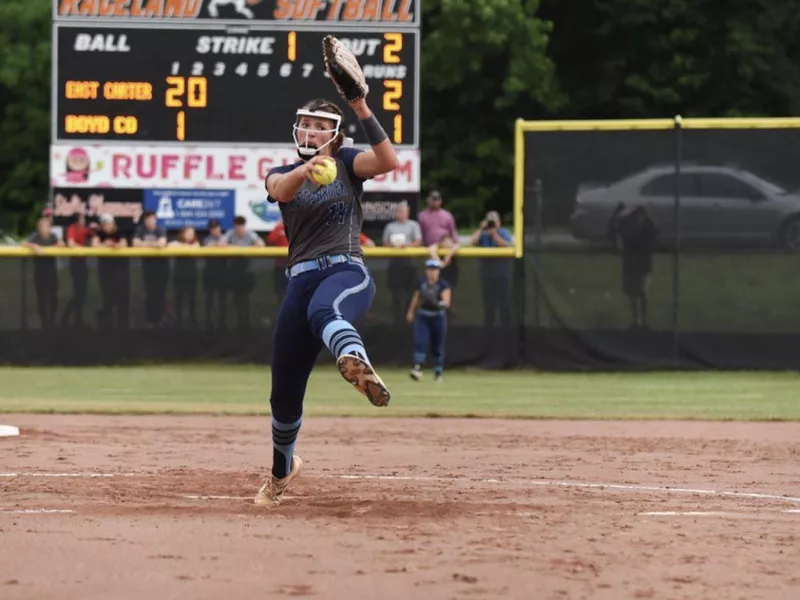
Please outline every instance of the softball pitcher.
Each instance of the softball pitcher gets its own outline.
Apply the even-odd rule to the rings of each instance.
[[[278,505],[289,483],[301,470],[302,460],[293,453],[301,424],[307,382],[323,345],[333,354],[342,377],[377,406],[386,406],[390,399],[390,392],[372,367],[360,336],[352,324],[370,308],[375,292],[375,284],[363,261],[359,240],[363,220],[360,202],[364,180],[390,172],[397,167],[397,155],[387,135],[368,107],[365,99],[368,89],[361,69],[354,55],[334,37],[329,35],[323,40],[323,56],[327,70],[339,93],[355,113],[371,149],[366,151],[343,147],[343,113],[334,103],[324,100],[312,100],[297,111],[292,135],[300,160],[292,164],[273,168],[268,172],[265,182],[269,201],[278,202],[289,242],[288,287],[276,320],[271,370],[272,386],[270,400],[272,415],[273,461],[271,475],[255,496],[255,504]],[[332,179],[321,184],[314,179],[329,175]]]
[[[418,382],[422,377],[422,366],[425,362],[427,353],[430,347],[434,366],[434,381],[442,381],[443,373],[444,351],[447,323],[446,311],[451,302],[451,288],[448,282],[440,277],[441,263],[438,259],[428,259],[426,263],[425,277],[413,295],[407,314],[407,320],[414,326],[414,344],[413,367],[410,373],[411,378]]]

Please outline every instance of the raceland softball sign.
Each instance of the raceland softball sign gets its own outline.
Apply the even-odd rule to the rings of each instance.
[[[417,0],[55,0],[54,15],[56,19],[85,18],[124,20],[167,20],[176,21],[209,20],[286,21],[356,23],[361,25],[387,23],[410,26],[419,23]]]

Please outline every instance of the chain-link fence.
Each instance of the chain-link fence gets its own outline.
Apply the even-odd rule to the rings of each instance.
[[[102,255],[92,255],[95,250],[49,249],[39,257],[22,248],[5,248],[0,263],[0,275],[4,284],[0,293],[0,362],[23,364],[116,364],[133,361],[189,360],[216,360],[270,362],[272,327],[288,283],[285,272],[286,258],[275,255],[284,249],[199,249],[194,254],[169,248],[142,256],[135,250],[100,251]],[[518,334],[516,327],[521,306],[514,302],[514,258],[480,256],[480,249],[472,249],[472,255],[457,256],[441,274],[453,286],[452,305],[448,315],[447,358],[448,365],[508,366],[518,363]],[[377,363],[411,365],[413,345],[412,327],[405,320],[412,295],[424,275],[424,249],[408,252],[380,248],[370,256],[364,259],[375,281],[376,293],[372,307],[358,325],[372,357]]]
[[[677,366],[743,368],[799,366],[800,358],[793,350],[800,332],[800,286],[795,275],[800,264],[800,120],[693,120],[673,121],[520,124],[525,146],[518,168],[524,169],[525,227],[525,272],[530,299],[525,306],[525,323],[532,328],[534,362],[550,366]]]

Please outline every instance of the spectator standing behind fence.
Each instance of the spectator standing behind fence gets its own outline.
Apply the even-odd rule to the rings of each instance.
[[[69,267],[72,283],[72,296],[67,304],[61,319],[62,326],[84,326],[83,314],[88,298],[88,266],[86,257],[70,257],[69,262]],[[87,225],[85,215],[78,214],[75,221],[66,229],[66,245],[74,248],[86,247],[90,244],[93,233],[93,229]]]
[[[359,242],[360,246],[365,247],[376,247],[375,242],[364,233],[362,231],[359,236]]]
[[[34,282],[38,310],[42,328],[50,328],[54,326],[56,318],[58,289],[58,279],[56,261],[55,257],[38,256],[44,247],[64,246],[63,242],[52,231],[51,221],[49,217],[43,217],[38,220],[36,230],[23,245],[33,250],[36,255],[33,262]]]
[[[197,328],[196,306],[197,302],[197,259],[193,257],[177,256],[174,258],[173,279],[173,286],[176,322],[177,327],[182,328],[184,323],[184,306],[187,310],[189,327]],[[175,240],[168,245],[175,247],[199,247],[199,242],[194,228],[185,225],[179,232]]]
[[[424,245],[429,247],[435,244],[440,244],[445,236],[449,236],[457,248],[459,239],[454,217],[451,213],[442,207],[443,199],[439,191],[432,191],[427,198],[427,208],[419,213],[418,220]]]
[[[647,328],[649,284],[653,268],[653,259],[658,233],[658,228],[640,204],[627,215],[624,215],[625,205],[620,203],[611,218],[609,228],[611,237],[621,249],[622,269],[622,291],[630,300],[632,315],[631,329],[640,329]]]
[[[118,328],[127,328],[129,323],[130,263],[129,258],[119,257],[99,257],[98,262],[98,277],[102,298],[102,305],[98,313],[98,323],[101,328],[111,326],[113,322],[112,318],[115,310]],[[112,215],[106,213],[100,216],[98,229],[92,239],[92,246],[116,249],[128,246],[127,240],[119,230]]]
[[[484,324],[488,329],[495,326],[495,317],[506,334],[511,327],[511,308],[510,304],[512,277],[512,260],[505,258],[480,258],[480,274],[483,293],[484,315]],[[480,226],[471,236],[470,241],[471,245],[484,248],[501,248],[510,247],[513,243],[512,234],[502,224],[499,213],[495,211],[488,211]]]
[[[228,270],[230,288],[233,294],[234,306],[237,318],[237,326],[242,329],[250,326],[250,295],[255,287],[255,278],[251,270],[251,259],[247,257],[231,257]],[[246,218],[242,216],[235,216],[233,229],[222,236],[221,245],[226,246],[251,247],[262,247],[266,244],[255,232],[246,230]]]
[[[145,292],[145,320],[148,327],[154,328],[162,325],[166,306],[166,294],[169,278],[169,259],[157,257],[152,258],[146,257],[141,260]],[[133,247],[158,248],[164,248],[167,244],[166,232],[162,227],[158,226],[156,214],[152,211],[145,211],[142,216],[142,221],[135,231],[133,242]]]
[[[392,308],[395,325],[402,325],[408,307],[417,282],[417,275],[415,266],[409,257],[393,257],[389,259],[387,278],[392,300]],[[395,220],[385,226],[382,237],[382,244],[389,247],[398,248],[418,247],[422,245],[422,235],[419,223],[409,218],[410,209],[407,201],[403,201],[397,205]]]
[[[226,325],[227,293],[229,288],[227,271],[228,257],[223,256],[205,257],[205,264],[203,278],[205,301],[206,327],[210,329],[214,328],[213,311],[216,298],[218,311],[216,324],[218,328],[224,329]],[[221,245],[223,236],[220,222],[216,219],[210,219],[208,225],[209,232],[203,241],[204,247],[215,247]]]

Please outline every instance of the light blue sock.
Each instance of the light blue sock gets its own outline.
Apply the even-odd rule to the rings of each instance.
[[[336,319],[327,324],[322,330],[321,339],[333,355],[337,359],[343,355],[348,354],[360,356],[367,362],[369,362],[361,337],[353,326],[348,322],[342,319]]]
[[[273,462],[272,473],[276,478],[281,479],[285,477],[290,472],[295,445],[302,421],[302,417],[291,423],[282,423],[278,421],[273,416],[272,421],[273,457]]]

